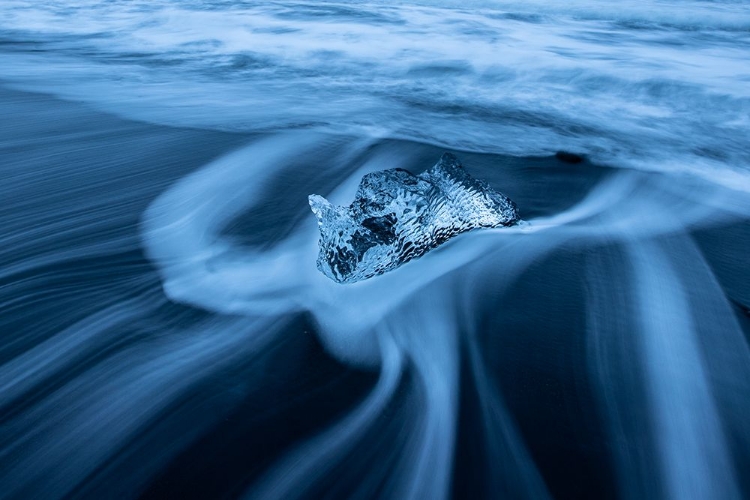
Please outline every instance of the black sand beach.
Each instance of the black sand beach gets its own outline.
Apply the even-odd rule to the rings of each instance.
[[[0,377],[2,381],[0,478],[6,498],[226,498],[249,492],[281,457],[353,412],[378,383],[379,368],[351,365],[330,353],[314,311],[277,313],[272,316],[226,314],[172,300],[164,294],[158,267],[145,254],[140,224],[150,204],[176,181],[234,150],[260,139],[256,135],[173,128],[129,121],[53,97],[5,89],[0,92],[0,170],[2,177],[0,272]],[[747,264],[750,230],[745,198],[684,176],[630,171],[547,158],[510,157],[454,151],[471,172],[514,199],[533,228],[579,205],[602,185],[629,186],[597,200],[589,216],[557,222],[546,232],[500,236],[496,248],[442,276],[406,300],[400,313],[406,322],[411,311],[439,311],[435,289],[444,290],[461,311],[453,322],[459,366],[455,408],[454,451],[450,453],[450,490],[455,498],[488,498],[500,491],[517,498],[540,489],[557,498],[615,498],[625,483],[644,499],[657,496],[663,486],[647,472],[659,462],[652,408],[680,410],[711,400],[711,425],[688,423],[726,436],[727,474],[736,471],[738,492],[749,496],[750,435],[745,421],[750,367],[744,361],[750,335],[750,268]],[[413,443],[425,417],[420,410],[430,396],[421,366],[407,360],[386,406],[346,449],[313,475],[296,482],[305,497],[352,498],[399,492],[400,480],[391,473],[419,456]],[[306,203],[306,194],[329,190],[371,158],[390,151],[406,159],[401,166],[417,172],[435,163],[443,148],[401,141],[378,141],[362,149],[348,164],[310,176],[354,138],[326,136],[314,156],[297,157],[274,177],[263,198],[221,231],[240,249],[270,248],[313,220]],[[689,315],[688,338],[668,331],[669,320],[648,316],[651,306]],[[482,235],[471,232],[435,251],[441,259]],[[648,391],[655,375],[679,394],[663,401]],[[669,368],[697,359],[701,367],[699,378],[686,378]],[[637,332],[664,336],[654,347]],[[647,270],[666,272],[648,283]],[[684,401],[678,391],[699,392]]]

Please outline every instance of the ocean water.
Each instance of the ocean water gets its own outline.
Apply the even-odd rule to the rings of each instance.
[[[613,498],[750,499],[750,37],[750,5],[732,1],[633,2],[375,1],[370,2],[116,1],[2,1],[0,14],[0,498],[214,498],[283,499]],[[306,197],[313,192],[347,205],[364,173],[398,167],[420,173],[447,151],[458,156],[469,172],[515,200],[527,225],[466,233],[391,272],[355,284],[335,284],[315,268],[318,231]]]

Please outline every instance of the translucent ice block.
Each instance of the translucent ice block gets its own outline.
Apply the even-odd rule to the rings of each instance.
[[[520,220],[516,204],[506,196],[494,190],[484,181],[472,178],[464,169],[458,159],[446,152],[432,168],[416,176],[404,169],[393,169],[367,174],[362,178],[353,202],[347,207],[333,205],[320,195],[309,195],[309,203],[318,220],[320,235],[317,267],[323,274],[340,283],[351,283],[381,274],[429,251],[457,234],[478,228],[487,228],[512,225]]]

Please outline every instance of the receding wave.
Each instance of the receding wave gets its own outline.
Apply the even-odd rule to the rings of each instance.
[[[728,184],[747,186],[736,174],[750,169],[746,142],[750,104],[746,53],[750,45],[750,11],[741,2],[631,3],[608,7],[598,2],[580,1],[558,7],[536,2],[444,2],[440,5],[324,3],[312,5],[291,2],[257,5],[186,1],[182,2],[117,3],[83,2],[65,9],[16,1],[3,11],[0,23],[5,39],[0,76],[23,89],[40,90],[91,103],[124,116],[164,124],[226,130],[262,131],[298,128],[441,143],[450,148],[517,155],[551,154],[560,149],[576,150],[602,162],[653,170],[678,169],[713,176]]]

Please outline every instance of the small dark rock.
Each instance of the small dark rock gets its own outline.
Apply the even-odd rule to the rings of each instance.
[[[577,164],[583,162],[584,158],[580,155],[574,153],[563,151],[559,151],[554,155],[557,159],[563,162],[571,164]]]

